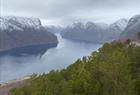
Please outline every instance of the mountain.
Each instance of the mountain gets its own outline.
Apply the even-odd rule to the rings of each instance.
[[[120,19],[118,20],[112,24],[111,23],[107,30],[109,32],[108,37],[109,35],[109,39],[115,39],[113,40],[119,39],[120,34],[123,32],[126,27],[128,23],[128,20],[126,19]]]
[[[82,22],[75,23],[71,26],[69,26],[62,30],[62,34],[61,32],[62,37],[75,40],[84,41],[96,43],[102,43],[109,42],[111,41],[119,38],[119,36],[126,26],[128,22],[126,19],[121,19],[119,20],[114,23],[110,25],[108,25],[103,23],[99,23],[87,22],[86,24],[80,23]]]
[[[50,25],[48,26],[44,26],[47,30],[48,32],[55,33],[60,33],[63,29],[63,27],[59,26]]]
[[[57,37],[51,33],[47,32],[45,28],[41,25],[41,21],[37,18],[33,18],[17,17],[0,17],[0,55],[15,55],[17,56],[25,54],[26,55],[34,54],[38,54],[43,53],[49,48],[56,46],[58,41],[57,42]]]
[[[126,27],[128,23],[128,20],[126,19],[119,19],[119,20],[110,25],[110,27],[112,27],[117,30],[121,30],[117,32],[123,31]]]
[[[136,41],[138,33],[140,33],[140,15],[135,15],[137,16],[133,16],[129,21],[127,26],[124,30],[120,36],[120,39],[126,39],[130,38],[131,39],[135,39]]]
[[[102,28],[101,27],[101,26],[91,22],[86,22],[88,23],[84,24],[80,22],[77,23],[75,23],[71,26],[69,26],[64,29],[63,29],[61,33],[62,37],[75,40],[82,41],[93,42],[97,43],[95,42],[100,42],[100,41],[105,39],[102,37],[100,37],[104,35],[104,30],[106,29]]]

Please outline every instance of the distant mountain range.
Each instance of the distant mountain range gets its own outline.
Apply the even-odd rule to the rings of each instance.
[[[49,26],[44,26],[47,31],[53,33],[60,33],[64,28],[60,26],[59,26],[47,25]]]
[[[117,21],[112,24],[108,25],[107,24],[99,23],[87,22],[86,24],[80,23],[82,22],[74,23],[74,24],[63,29],[61,32],[62,37],[65,38],[81,41],[83,41],[95,43],[99,43],[112,42],[110,41],[121,39],[128,38],[134,34],[135,36],[139,31],[140,33],[140,15],[138,15],[133,17],[129,20],[125,19],[121,19]]]
[[[128,22],[129,21],[125,19],[121,19],[119,20],[114,23],[110,25],[105,24],[101,23],[98,23],[88,22],[85,24],[78,22],[79,23],[75,23],[71,26],[69,26],[64,29],[63,29],[61,33],[62,37],[75,40],[84,41],[96,43],[102,43],[109,42],[113,40],[118,39],[120,34],[122,33],[126,26]]]
[[[18,56],[24,54],[35,54],[44,53],[48,48],[56,46],[58,42],[57,39],[57,37],[53,34],[49,32],[41,25],[41,21],[37,18],[33,18],[17,17],[0,17],[0,55],[6,55],[4,54],[12,55],[16,55]]]

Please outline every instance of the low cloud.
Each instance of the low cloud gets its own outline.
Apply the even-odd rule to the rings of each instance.
[[[47,20],[46,23],[49,24],[61,24],[65,25],[76,21],[89,21],[104,22],[111,23],[116,20],[120,18],[129,18],[134,15],[139,13],[140,9],[140,1],[138,0],[1,0],[1,5],[0,10],[1,8],[1,14],[4,15],[24,16],[32,17],[33,16],[40,18],[43,20]]]

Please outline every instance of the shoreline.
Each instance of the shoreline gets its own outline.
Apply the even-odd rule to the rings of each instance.
[[[10,81],[0,83],[0,88],[3,87],[7,86],[7,85],[19,82],[27,80],[31,78],[31,75],[28,75],[24,77],[11,80],[8,80]]]
[[[9,90],[13,88],[19,88],[24,86],[25,84],[26,86],[26,80],[30,79],[32,77],[28,75],[28,76],[23,77],[18,79],[10,80],[6,82],[2,83],[0,83],[0,95],[10,95]]]
[[[51,43],[43,44],[34,45],[30,45],[18,47],[13,48],[5,50],[0,50],[0,57],[8,55],[11,56],[19,57],[20,56],[36,55],[43,55],[47,50],[52,48],[57,47],[58,43],[59,42],[55,42]]]

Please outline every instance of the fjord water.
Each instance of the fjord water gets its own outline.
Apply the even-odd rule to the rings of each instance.
[[[57,47],[49,49],[42,57],[37,56],[23,57],[13,57],[7,56],[0,58],[0,83],[2,82],[6,82],[10,80],[17,79],[25,76],[30,75],[34,73],[38,74],[47,73],[52,70],[55,70],[65,68],[69,65],[76,61],[78,58],[82,58],[83,56],[87,56],[91,54],[94,50],[95,51],[103,45],[99,44],[96,44],[80,42],[71,41],[71,40],[64,39],[58,34],[55,35],[58,37],[59,43]]]

